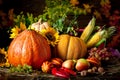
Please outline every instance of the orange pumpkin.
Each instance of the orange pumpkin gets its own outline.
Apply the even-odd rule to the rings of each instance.
[[[84,41],[81,39],[77,37],[68,35],[69,34],[62,34],[61,36],[60,34],[60,39],[57,46],[55,48],[56,56],[59,57],[64,60],[69,59],[77,59],[83,57],[85,57],[87,51],[87,47]]]
[[[25,30],[19,34],[18,35],[17,37],[13,39],[8,49],[8,59],[9,63],[15,66],[19,65],[23,65],[26,64],[31,66],[36,69],[39,69],[44,61],[49,60],[51,57],[51,52],[50,47],[46,39],[41,35],[36,32],[37,31],[31,30]]]

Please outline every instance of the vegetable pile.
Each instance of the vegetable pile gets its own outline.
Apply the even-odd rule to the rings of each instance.
[[[115,33],[116,29],[114,26],[105,29],[99,28],[97,31],[95,28],[95,17],[93,17],[83,31],[81,35],[82,36],[76,37],[78,36],[72,36],[69,34],[61,34],[52,27],[50,26],[48,22],[41,22],[41,20],[37,21],[39,22],[34,23],[27,28],[28,29],[25,28],[15,36],[11,42],[10,46],[8,48],[8,54],[4,54],[6,57],[6,61],[1,65],[5,67],[7,66],[3,64],[6,63],[10,65],[6,67],[10,68],[10,72],[20,72],[29,73],[29,74],[33,72],[33,70],[39,70],[45,73],[49,73],[55,76],[61,77],[64,78],[70,78],[71,76],[75,76],[79,75],[83,76],[87,76],[87,74],[92,73],[99,72],[97,73],[101,74],[105,72],[103,63],[101,62],[110,62],[110,61],[115,59],[116,58],[120,58],[120,54],[118,50],[111,47],[111,48],[106,46],[107,39],[108,39]],[[26,26],[22,23],[21,23],[20,27],[24,27]],[[1,51],[1,53],[6,53],[3,51]]]
[[[104,64],[103,64],[105,61],[106,65],[110,62],[120,58],[120,54],[119,50],[114,47],[114,49],[111,42],[113,40],[118,41],[116,40],[120,37],[118,36],[114,39],[112,39],[116,33],[117,32],[118,32],[116,27],[114,26],[109,26],[103,25],[105,26],[100,26],[96,25],[96,16],[93,16],[84,29],[79,27],[77,27],[77,23],[76,18],[77,14],[73,12],[75,19],[71,20],[70,23],[66,20],[68,12],[72,11],[69,8],[73,7],[71,8],[73,9],[78,9],[75,7],[67,5],[68,6],[68,11],[60,14],[62,15],[60,16],[57,14],[53,16],[53,14],[47,12],[42,17],[40,16],[34,18],[32,14],[27,14],[27,17],[21,14],[17,16],[14,20],[14,27],[11,28],[10,33],[10,37],[12,40],[10,44],[6,50],[5,52],[5,49],[0,49],[0,67],[6,67],[8,68],[10,72],[15,73],[13,72],[26,73],[30,74],[35,70],[37,70],[47,74],[50,74],[59,77],[66,78],[70,78],[71,76],[75,76],[74,77],[78,75],[83,76],[87,76],[88,74],[97,73],[101,74],[105,73]],[[61,10],[62,8],[61,6],[56,7]],[[47,17],[52,20],[46,20],[46,16]],[[66,9],[65,6],[62,9]],[[85,10],[85,12],[89,9]],[[82,11],[84,12],[83,8]]]

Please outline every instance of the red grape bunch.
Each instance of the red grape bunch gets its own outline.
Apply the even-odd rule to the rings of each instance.
[[[112,56],[112,54],[108,49],[108,48],[99,49],[95,47],[93,48],[92,48],[87,52],[89,53],[88,58],[92,57],[96,57],[97,58],[101,61],[102,60],[106,60],[107,61],[108,59],[109,61]]]

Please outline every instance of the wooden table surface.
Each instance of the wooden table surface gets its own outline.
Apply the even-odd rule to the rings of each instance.
[[[110,64],[104,65],[105,73],[101,74],[96,73],[92,73],[86,76],[82,76],[78,74],[78,75],[74,77],[75,76],[71,76],[68,80],[120,80],[120,61],[114,61],[114,63]],[[40,71],[36,71],[30,74],[24,73],[10,73],[7,68],[0,68],[0,80],[66,80],[66,79],[58,77],[55,77],[54,75],[43,73]]]

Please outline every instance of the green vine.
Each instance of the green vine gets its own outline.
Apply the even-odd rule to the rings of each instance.
[[[78,22],[77,24],[77,19],[78,15],[82,15],[80,14],[86,15],[86,11],[82,8],[77,8],[79,7],[72,6],[69,0],[45,0],[46,2],[46,6],[44,12],[45,13],[39,16],[41,17],[43,21],[48,21],[53,27],[54,28],[61,33],[68,33],[72,32],[75,36],[76,34],[73,28],[75,26],[77,26]],[[72,17],[71,19],[68,17]]]

